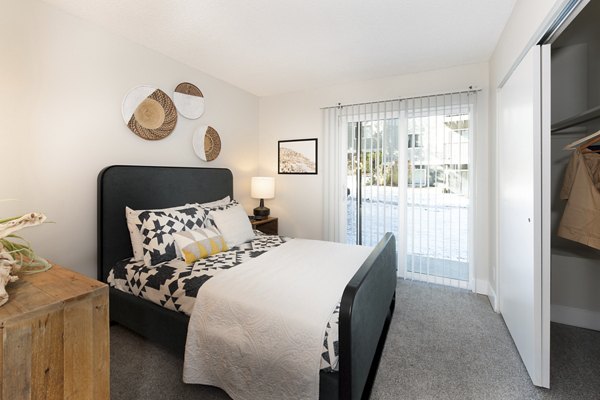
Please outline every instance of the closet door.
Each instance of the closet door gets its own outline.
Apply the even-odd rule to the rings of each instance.
[[[547,110],[550,98],[549,85],[549,47],[534,46],[500,89],[499,110],[498,155],[498,293],[500,310],[533,383],[538,386],[549,387],[549,336],[550,324],[549,315],[550,299],[549,272],[546,224],[550,220],[543,194],[549,190],[545,184],[549,170],[542,159],[543,149],[549,140],[549,114]]]

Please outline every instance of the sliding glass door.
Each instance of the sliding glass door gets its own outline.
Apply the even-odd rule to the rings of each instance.
[[[399,180],[398,171],[398,118],[354,122],[348,123],[347,181],[347,242],[374,246],[381,238],[386,231],[398,232],[399,228],[398,184]]]
[[[472,104],[467,93],[407,100],[407,169],[406,234],[406,274],[411,278],[467,288],[470,280],[470,242],[469,238],[471,201],[471,170]]]
[[[346,242],[374,246],[386,231],[394,232],[398,241],[400,269],[406,278],[421,280],[461,287],[469,287],[470,277],[471,176],[474,93],[452,94],[349,107],[342,115],[346,149]]]

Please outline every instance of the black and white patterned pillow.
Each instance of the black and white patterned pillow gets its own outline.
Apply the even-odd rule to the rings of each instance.
[[[197,204],[187,204],[163,209],[141,210],[134,210],[126,206],[126,214],[127,224],[130,235],[134,259],[139,261],[143,261],[143,238],[138,229],[142,222],[138,219],[140,214],[145,211],[170,211],[182,208],[188,208]],[[177,254],[178,258],[181,255],[177,248],[178,253]]]
[[[139,214],[140,224],[137,226],[143,238],[142,244],[144,264],[149,267],[171,260],[177,257],[176,246],[173,234],[182,231],[198,229],[205,226],[209,211],[207,209],[195,206],[187,206],[175,210],[161,211],[145,211]]]

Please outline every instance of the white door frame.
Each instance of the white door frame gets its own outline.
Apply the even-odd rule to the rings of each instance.
[[[541,218],[540,236],[541,240],[541,271],[542,305],[540,319],[542,326],[541,349],[541,357],[542,382],[540,386],[550,388],[550,329],[551,307],[551,205],[552,201],[551,190],[551,56],[551,44],[541,46],[541,80],[540,84],[541,88],[540,96],[541,100],[540,143],[540,161],[541,185],[540,196],[541,208],[540,212]]]

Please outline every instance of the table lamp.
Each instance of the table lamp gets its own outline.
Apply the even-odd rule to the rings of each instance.
[[[260,203],[258,207],[254,208],[254,219],[259,220],[266,219],[270,213],[270,209],[264,206],[264,199],[270,199],[274,198],[274,177],[251,177],[251,197],[256,199],[260,199]]]

